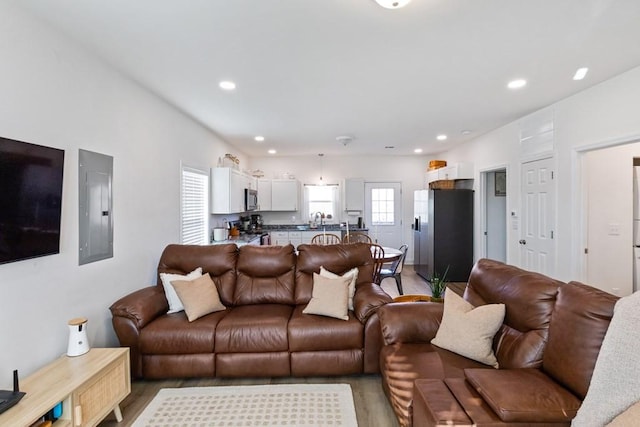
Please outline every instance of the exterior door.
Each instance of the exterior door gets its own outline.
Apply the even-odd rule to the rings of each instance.
[[[553,276],[555,272],[555,262],[556,256],[554,235],[555,231],[555,199],[556,189],[552,158],[522,163],[522,195],[523,211],[521,237],[519,242],[521,247],[521,264],[524,269],[539,272],[543,274]]]
[[[365,183],[365,216],[364,220],[369,230],[368,233],[373,242],[377,243],[382,246],[398,248],[402,245],[401,202],[401,184],[398,182],[378,182],[374,183]]]

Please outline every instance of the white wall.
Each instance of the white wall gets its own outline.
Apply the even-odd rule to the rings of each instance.
[[[555,156],[557,164],[557,216],[556,220],[557,270],[554,276],[561,280],[586,280],[581,265],[583,247],[581,241],[583,235],[582,212],[585,208],[581,195],[582,190],[580,153],[592,147],[623,141],[636,141],[640,132],[640,124],[637,113],[640,109],[640,68],[636,68],[550,106],[555,118]],[[519,150],[519,120],[484,135],[443,155],[447,161],[473,161],[477,171],[490,169],[497,165],[507,164],[507,210],[521,212],[520,187],[520,165],[522,160]],[[507,259],[509,263],[520,265],[519,231],[508,227],[507,234]],[[481,227],[476,226],[476,254],[480,253]],[[626,209],[614,202],[610,204],[611,209]],[[480,200],[476,191],[476,209]],[[617,283],[622,288],[629,283]]]
[[[288,157],[268,157],[252,158],[252,167],[265,171],[265,178],[274,178],[285,172],[291,173],[304,184],[318,184],[321,173],[325,183],[332,184],[338,183],[342,185],[342,180],[346,178],[362,178],[370,182],[402,182],[402,217],[403,225],[402,242],[410,245],[407,260],[408,265],[413,263],[413,233],[411,227],[413,223],[413,190],[423,189],[425,172],[428,164],[428,158],[424,156],[369,156],[365,158],[345,155],[340,157],[334,156],[325,156],[321,163],[318,155],[312,156]],[[303,224],[309,220],[301,217],[301,212],[288,213],[267,213],[263,215],[267,224],[288,224],[292,223]],[[346,215],[338,220],[346,221]],[[355,222],[355,218],[351,217],[349,222]]]
[[[116,299],[134,290],[155,282],[155,273],[159,256],[165,245],[179,240],[179,173],[181,160],[195,166],[208,167],[216,164],[218,157],[233,151],[211,133],[160,100],[102,64],[58,34],[3,2],[0,6],[0,50],[3,56],[0,71],[0,136],[65,149],[61,243],[60,254],[0,266],[0,389],[11,387],[11,370],[15,368],[25,375],[66,352],[68,335],[67,320],[80,316],[88,317],[89,342],[95,346],[117,345],[108,308]],[[80,148],[114,156],[114,258],[78,267],[78,152]]]

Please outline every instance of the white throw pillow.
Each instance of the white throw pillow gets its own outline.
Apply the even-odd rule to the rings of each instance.
[[[163,285],[166,298],[169,304],[169,309],[167,313],[175,313],[184,310],[183,305],[170,282],[177,280],[185,280],[190,281],[199,277],[202,276],[202,268],[199,267],[186,275],[164,273],[160,273],[160,277]]]
[[[489,304],[475,307],[454,292],[447,290],[444,300],[444,309],[442,321],[434,339],[430,343],[476,361],[498,368],[498,363],[492,348],[493,339],[503,322],[505,314],[505,304]]]
[[[341,275],[338,275],[328,270],[321,266],[320,269],[320,276],[332,279],[340,277],[348,278],[352,279],[349,284],[349,289],[348,310],[354,310],[353,299],[355,292],[355,288],[358,276],[358,268],[356,267],[348,271]]]
[[[348,306],[349,284],[351,278],[345,277],[340,277],[333,279],[327,278],[315,273],[313,275],[313,286],[312,297],[307,306],[303,309],[303,313],[321,315],[344,320],[348,320]]]
[[[190,323],[191,322],[205,315],[215,312],[227,309],[221,302],[215,284],[210,277],[209,273],[207,273],[191,281],[175,280],[171,282],[184,307],[185,312]]]
[[[586,396],[575,417],[572,422],[573,427],[599,427],[605,425],[640,399],[640,327],[640,292],[636,292],[620,299],[616,303],[613,316],[604,338],[599,352]]]

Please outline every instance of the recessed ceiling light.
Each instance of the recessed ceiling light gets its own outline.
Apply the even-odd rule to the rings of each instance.
[[[447,135],[443,134],[437,135],[437,140],[442,141],[446,140],[447,139]]]
[[[219,87],[222,89],[227,90],[233,90],[236,88],[236,84],[234,82],[230,81],[222,81],[219,83]]]
[[[471,134],[471,131],[469,130],[462,130],[461,133],[463,135],[467,135]]]
[[[419,148],[415,149],[414,148],[414,153],[419,154],[423,152],[423,150]]]
[[[518,89],[523,87],[526,86],[527,82],[526,80],[522,79],[517,79],[509,82],[507,86],[510,89]]]
[[[584,79],[588,71],[588,68],[586,67],[582,67],[584,68],[579,68],[575,73],[573,77],[573,80],[580,80]]]
[[[259,135],[254,137],[254,140],[258,142],[263,142],[265,140],[264,136]]]
[[[274,149],[269,149],[268,152],[270,154],[276,154],[276,150]]]
[[[385,8],[390,9],[397,9],[405,6],[412,0],[375,0],[379,5]]]

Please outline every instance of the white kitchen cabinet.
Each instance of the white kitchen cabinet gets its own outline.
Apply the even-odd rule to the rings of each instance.
[[[445,167],[429,171],[425,174],[426,184],[442,180],[459,180],[474,179],[474,167],[472,163],[456,163]]]
[[[258,211],[272,211],[272,181],[269,179],[264,179],[262,178],[257,180],[258,202]]]
[[[235,169],[229,168],[211,168],[211,206],[213,214],[224,214],[245,212],[244,189],[256,189],[256,179]]]
[[[271,181],[272,200],[271,211],[297,211],[299,208],[299,181],[288,179],[275,179]]]
[[[302,231],[301,234],[301,243],[304,244],[311,244],[311,242],[314,236],[318,234],[321,234],[323,232],[320,230],[315,230],[311,231]]]
[[[358,212],[360,213],[364,211],[364,192],[365,182],[363,178],[349,178],[344,180],[344,210],[348,212]]]
[[[297,248],[298,245],[302,244],[302,232],[298,231],[289,231],[288,233],[289,239],[289,243],[290,243],[295,247],[293,248]]]
[[[285,231],[273,231],[270,233],[271,245],[279,246],[283,246],[288,244],[289,242],[289,232]]]

